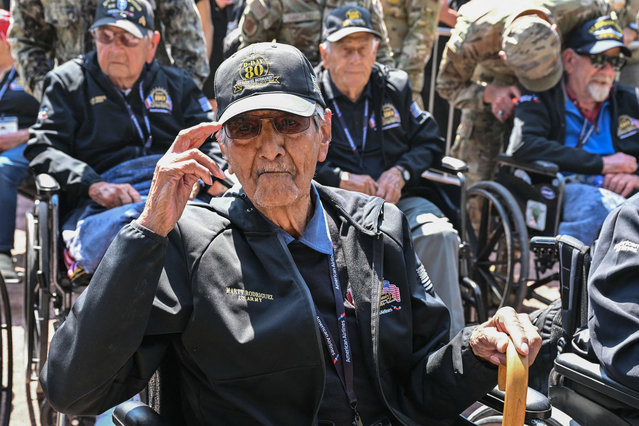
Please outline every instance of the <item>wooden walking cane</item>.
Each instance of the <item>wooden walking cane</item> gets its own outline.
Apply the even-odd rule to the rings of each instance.
[[[511,339],[509,341],[506,353],[507,359],[507,366],[498,366],[498,385],[500,390],[505,392],[505,397],[502,426],[520,426],[524,425],[526,405],[526,400],[528,380],[528,356],[523,356],[518,353]]]

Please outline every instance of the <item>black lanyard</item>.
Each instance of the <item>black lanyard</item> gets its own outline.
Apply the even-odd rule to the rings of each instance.
[[[317,324],[325,340],[326,346],[339,378],[349,399],[349,403],[354,413],[353,426],[362,426],[361,418],[357,409],[357,398],[355,393],[353,377],[354,373],[351,348],[347,327],[346,317],[343,298],[334,253],[330,253],[329,258],[330,274],[335,303],[339,337],[340,348],[340,352],[337,351],[337,347],[334,340],[331,335],[325,322],[320,316],[317,307],[315,305]],[[336,366],[339,361],[342,366],[342,371]]]
[[[140,99],[142,103],[142,114],[147,132],[149,137],[145,139],[143,131],[140,125],[138,120],[126,98],[122,92],[118,90],[123,100],[128,113],[137,131],[141,141],[143,144],[143,154],[146,155],[151,147],[152,143],[152,136],[151,129],[147,113],[144,102],[144,98],[143,93],[142,84],[140,81],[139,88],[139,93]]]
[[[343,129],[351,149],[354,154],[358,159],[360,168],[364,167],[363,166],[363,157],[358,151],[356,146],[343,117],[341,111],[338,106],[334,99],[332,100],[333,106],[335,111],[340,125]],[[362,143],[361,152],[363,153],[365,150],[367,135],[369,115],[369,102],[368,97],[365,101],[364,110],[363,123],[362,128]]]
[[[15,67],[13,67],[9,73],[6,80],[4,84],[0,90],[0,100],[2,99],[9,87],[15,75],[16,71]]]

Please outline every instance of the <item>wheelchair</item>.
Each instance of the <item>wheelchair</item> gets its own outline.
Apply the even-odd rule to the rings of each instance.
[[[35,405],[39,408],[40,424],[45,425],[79,424],[79,419],[70,419],[58,413],[47,403],[39,384],[38,379],[47,358],[51,324],[55,330],[64,321],[72,306],[75,295],[84,289],[74,287],[67,276],[61,256],[61,243],[58,236],[59,222],[59,200],[60,186],[54,178],[46,174],[35,176],[34,183],[35,190],[31,194],[35,201],[33,209],[26,213],[26,247],[24,283],[24,309],[23,314],[25,333],[24,349],[25,369],[25,391],[30,420],[32,424],[36,424]]]
[[[9,296],[6,284],[2,276],[0,276],[0,425],[5,426],[9,424],[12,407],[13,397],[13,354],[12,323],[11,310]]]
[[[558,344],[558,355],[554,362],[554,367],[550,374],[548,394],[552,405],[571,417],[581,425],[626,425],[639,423],[639,392],[616,381],[607,375],[596,360],[588,359],[571,343],[576,333],[587,333],[588,307],[587,282],[590,265],[589,247],[572,237],[559,235],[555,238],[538,237],[531,242],[535,247],[558,257],[560,266],[559,274],[562,315],[562,329],[563,335]]]

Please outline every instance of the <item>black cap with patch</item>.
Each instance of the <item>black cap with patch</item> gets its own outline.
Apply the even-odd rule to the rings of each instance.
[[[217,122],[223,123],[242,113],[258,110],[277,110],[308,117],[314,113],[316,104],[326,107],[318,85],[314,71],[308,59],[293,45],[272,43],[256,43],[238,51],[220,65],[215,75],[215,92],[218,105],[217,114]]]
[[[324,20],[323,39],[333,43],[351,34],[359,32],[365,32],[370,33],[381,39],[381,35],[373,29],[370,12],[366,9],[353,4],[350,4],[333,10]]]
[[[623,44],[623,34],[619,25],[608,16],[598,18],[588,21],[572,31],[568,39],[566,46],[576,51],[591,54],[597,54],[616,47],[620,47],[621,52],[626,56],[632,56],[631,51]]]
[[[121,28],[138,38],[142,38],[147,35],[148,31],[154,31],[154,19],[153,10],[150,4],[145,0],[100,0],[95,15],[95,20],[90,30],[103,26],[109,25]]]

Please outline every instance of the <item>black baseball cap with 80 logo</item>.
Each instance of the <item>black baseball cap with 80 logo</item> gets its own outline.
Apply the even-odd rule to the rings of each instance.
[[[234,117],[249,111],[262,110],[277,110],[308,117],[314,114],[316,104],[326,107],[318,85],[314,71],[308,59],[296,48],[290,45],[270,42],[252,44],[234,54],[220,65],[215,75],[215,90],[218,107],[216,116],[218,122],[222,124]]]

